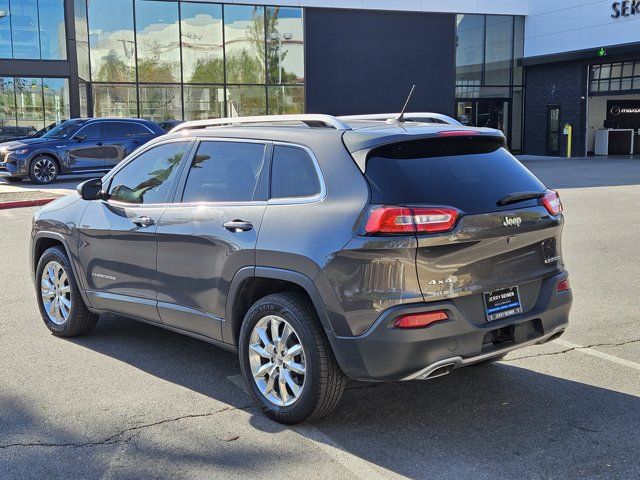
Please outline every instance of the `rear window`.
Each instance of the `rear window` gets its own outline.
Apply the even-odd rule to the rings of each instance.
[[[544,185],[503,147],[495,138],[449,138],[416,140],[383,146],[371,152],[367,161],[365,174],[371,189],[372,203],[408,205],[417,204],[451,206],[471,214],[515,208],[513,204],[499,208],[496,202],[506,195],[518,192],[544,191]],[[516,205],[523,206],[535,204],[537,200],[530,200]]]

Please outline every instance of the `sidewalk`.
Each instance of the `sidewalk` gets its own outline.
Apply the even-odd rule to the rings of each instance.
[[[50,185],[39,185],[31,183],[27,180],[16,183],[9,183],[0,177],[0,209],[13,208],[42,205],[61,196],[67,195],[74,192],[77,185],[87,179],[96,177],[96,174],[84,175],[65,176]]]

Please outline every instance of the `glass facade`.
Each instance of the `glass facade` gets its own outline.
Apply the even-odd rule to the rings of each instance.
[[[66,33],[64,11],[64,0],[0,0],[0,58],[7,59],[32,59],[63,60],[67,58],[66,45]]]
[[[56,123],[70,118],[69,105],[69,85],[67,79],[59,78],[35,78],[13,77],[0,77],[0,126],[23,127],[32,132],[39,130],[52,123]]]
[[[624,61],[626,62],[605,63],[592,66],[590,70],[590,81],[589,88],[591,94],[615,92],[625,92],[634,93],[640,89],[640,61]]]
[[[75,21],[80,50],[83,38],[87,39],[87,54],[78,55],[79,78],[89,82],[94,116],[138,116],[158,121],[173,119],[199,119],[215,117],[275,113],[300,113],[304,111],[304,49],[302,8],[296,8],[214,3],[147,0],[74,0],[76,6]]]
[[[522,126],[524,79],[521,63],[524,53],[524,17],[496,15],[465,15],[457,15],[456,74],[456,116],[463,124],[501,129],[507,137],[512,150],[519,152],[522,148]]]

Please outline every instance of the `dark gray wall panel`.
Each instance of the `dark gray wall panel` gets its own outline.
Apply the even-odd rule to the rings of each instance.
[[[409,111],[433,111],[451,115],[454,109],[455,53],[455,14],[446,14],[343,10],[307,8],[305,14],[306,109],[308,113],[352,114],[399,111],[413,83],[417,85]]]
[[[571,62],[567,63],[552,63],[526,67],[525,116],[525,153],[533,155],[545,155],[547,144],[547,105],[561,105],[560,119],[561,125],[568,123],[572,124],[573,130],[572,155],[581,156],[585,154],[586,106],[585,100],[587,85],[587,66],[581,62]],[[566,155],[566,136],[561,135],[561,154]]]

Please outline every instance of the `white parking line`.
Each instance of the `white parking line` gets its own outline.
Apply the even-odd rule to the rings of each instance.
[[[396,473],[378,466],[374,466],[369,462],[348,452],[331,438],[313,426],[306,424],[290,427],[291,431],[295,432],[302,437],[313,441],[315,446],[341,465],[357,478],[364,480],[379,480],[391,478],[407,478]],[[247,395],[246,385],[241,375],[228,376],[227,379]]]
[[[596,350],[588,347],[584,347],[562,339],[558,339],[553,342],[568,348],[572,348],[580,352],[597,357],[607,360],[611,362],[631,368],[636,370],[640,370],[640,363],[638,363],[631,361]]]

